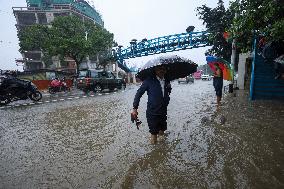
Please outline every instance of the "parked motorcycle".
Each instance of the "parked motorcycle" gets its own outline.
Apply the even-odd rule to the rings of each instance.
[[[52,80],[50,85],[48,89],[49,93],[52,94],[56,93],[57,92],[63,92],[70,91],[70,87],[68,87],[66,81],[65,83],[65,79],[59,80],[57,78]]]
[[[7,75],[3,76],[1,76],[0,81],[0,105],[5,105],[13,101],[30,99],[34,101],[38,101],[42,99],[42,95],[41,93],[33,83],[29,81],[18,79],[14,77]]]

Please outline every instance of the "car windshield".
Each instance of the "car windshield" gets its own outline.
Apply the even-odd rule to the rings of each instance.
[[[94,78],[99,78],[99,73],[96,71],[91,71],[91,77]]]
[[[79,71],[79,77],[86,77],[87,75],[87,71]]]

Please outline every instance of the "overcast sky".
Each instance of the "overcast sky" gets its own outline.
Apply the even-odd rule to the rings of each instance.
[[[133,39],[140,40],[144,38],[150,39],[163,36],[174,34],[184,33],[187,26],[191,25],[195,26],[195,31],[201,31],[206,29],[196,15],[196,8],[204,4],[212,8],[217,6],[218,0],[89,0],[90,4],[93,4],[102,16],[105,24],[105,28],[114,34],[115,41],[117,41],[119,45],[129,46],[129,42]],[[16,21],[11,7],[26,7],[26,0],[0,0],[0,55],[0,69],[15,69],[22,70],[21,66],[16,66],[15,62],[15,58],[21,58],[21,54],[17,51],[19,50],[17,34],[15,25]],[[176,54],[190,59],[200,65],[206,63],[204,53],[207,48],[197,48],[199,49],[194,49],[168,53],[166,54]],[[126,60],[129,66],[141,66],[155,56],[149,56],[145,57]],[[224,0],[226,8],[229,0]]]

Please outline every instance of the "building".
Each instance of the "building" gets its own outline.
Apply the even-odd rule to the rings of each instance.
[[[17,22],[16,27],[18,31],[26,27],[34,24],[38,24],[49,25],[56,17],[61,16],[75,15],[79,17],[83,20],[89,20],[102,26],[104,26],[104,23],[102,19],[100,14],[96,11],[94,7],[87,2],[83,0],[26,0],[27,4],[27,7],[13,7],[13,12],[15,16]],[[24,68],[25,71],[30,71],[49,68],[48,69],[60,70],[64,69],[68,70],[75,70],[75,63],[72,59],[68,58],[65,59],[64,64],[60,61],[58,57],[51,57],[48,61],[43,59],[43,53],[39,50],[35,51],[26,51],[22,53]],[[82,68],[92,68],[96,67],[96,58],[89,60],[85,60],[81,65]]]

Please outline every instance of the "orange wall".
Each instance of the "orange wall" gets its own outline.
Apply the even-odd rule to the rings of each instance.
[[[44,90],[48,89],[48,85],[49,86],[51,81],[49,80],[33,80],[32,82],[36,85],[39,90]],[[68,79],[66,81],[68,87],[71,87],[73,84],[72,80]]]

